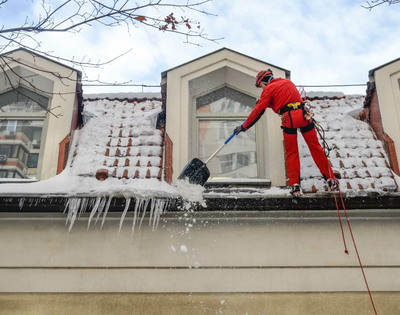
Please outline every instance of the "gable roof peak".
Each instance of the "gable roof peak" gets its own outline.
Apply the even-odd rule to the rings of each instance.
[[[169,69],[162,72],[162,77],[166,77],[167,73],[171,71],[179,68],[207,57],[226,51],[245,57],[270,66],[281,70],[285,72],[286,76],[286,78],[290,78],[290,70],[283,68],[253,57],[247,55],[236,51],[226,47],[224,47],[219,49],[199,57],[182,64]]]

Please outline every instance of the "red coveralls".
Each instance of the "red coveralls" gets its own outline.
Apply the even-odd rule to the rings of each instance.
[[[298,109],[285,112],[282,118],[282,125],[286,155],[286,160],[289,178],[289,182],[290,186],[300,183],[300,163],[297,139],[297,128],[299,128],[308,146],[312,156],[321,173],[326,179],[330,178],[334,178],[331,167],[318,140],[317,134],[313,122],[305,120],[302,109]],[[242,126],[246,130],[253,126],[263,114],[269,106],[275,113],[280,114],[280,110],[286,105],[290,103],[297,102],[304,103],[295,85],[290,80],[279,78],[275,78],[267,84],[263,90],[259,100],[254,108]]]

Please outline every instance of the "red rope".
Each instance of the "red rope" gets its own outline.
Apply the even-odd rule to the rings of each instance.
[[[342,205],[346,218],[349,230],[352,240],[354,247],[358,260],[366,286],[375,315],[377,315],[377,311],[373,299],[364,270],[358,250],[353,233],[351,227],[350,221],[345,207],[338,180],[333,176],[332,172],[329,166],[330,179],[331,178],[336,181],[336,185],[338,190]],[[339,220],[343,241],[345,252],[347,254],[349,254],[346,243],[343,227],[340,214],[339,207],[336,196],[335,189],[333,189],[335,203]],[[304,93],[306,95],[305,88],[300,87],[300,94]],[[303,98],[306,100],[306,96]],[[328,159],[329,152],[327,156]]]
[[[339,220],[342,236],[344,247],[344,251],[348,256],[349,254],[346,243],[342,221],[340,213],[335,190],[333,191],[335,203]],[[343,200],[342,201],[343,203]]]
[[[346,218],[349,230],[352,240],[354,247],[358,260],[361,270],[366,286],[375,315],[377,315],[377,312],[373,299],[364,270],[358,250],[352,230],[350,222],[344,203],[340,188],[337,179],[333,179],[336,181],[342,205]],[[338,204],[337,205],[335,190],[334,192],[334,196],[338,214],[342,231],[342,233],[345,249],[345,253],[349,254],[348,253],[346,246],[345,237],[344,238],[343,228],[340,215]]]

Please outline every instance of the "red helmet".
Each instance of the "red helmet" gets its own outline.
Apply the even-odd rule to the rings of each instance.
[[[269,70],[263,70],[258,73],[256,77],[256,87],[260,87],[261,82],[264,82],[268,84],[273,78],[273,73],[271,69],[267,69]]]

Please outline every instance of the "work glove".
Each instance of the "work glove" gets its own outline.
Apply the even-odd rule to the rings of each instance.
[[[246,131],[242,125],[238,126],[234,129],[234,132],[236,135],[243,131],[245,132]]]

